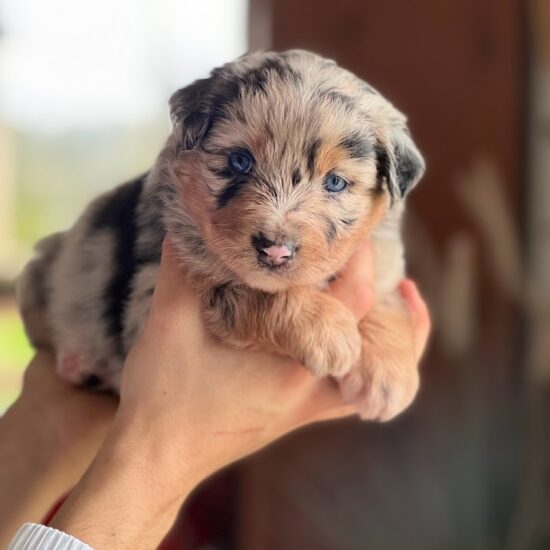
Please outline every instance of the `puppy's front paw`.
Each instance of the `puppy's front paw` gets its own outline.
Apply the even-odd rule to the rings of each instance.
[[[340,388],[345,399],[356,406],[359,413],[363,419],[386,421],[390,420],[408,408],[416,396],[419,386],[418,363],[415,356],[411,328],[406,318],[391,314],[373,319],[364,319],[360,326],[363,337],[363,351],[361,361],[346,375],[339,379]]]
[[[361,338],[355,317],[346,309],[341,306],[327,309],[314,318],[310,318],[310,325],[304,328],[298,336],[296,358],[309,370],[319,377],[330,375],[337,377],[344,376],[359,360],[361,353]]]

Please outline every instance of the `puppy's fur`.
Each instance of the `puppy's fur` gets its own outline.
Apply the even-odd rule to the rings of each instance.
[[[94,200],[71,229],[43,240],[18,282],[18,301],[26,323],[39,310],[47,321],[49,343],[56,349],[59,374],[74,383],[117,391],[123,361],[146,316],[155,282],[163,237],[167,231],[204,304],[205,319],[212,333],[231,344],[270,350],[294,357],[318,376],[332,375],[340,381],[344,393],[366,418],[390,419],[409,405],[418,389],[418,376],[411,343],[411,329],[395,288],[404,271],[400,224],[405,196],[424,172],[424,163],[408,132],[404,116],[370,86],[335,63],[308,52],[252,53],[213,71],[210,76],[176,92],[170,102],[173,131],[150,172]],[[375,242],[377,306],[358,324],[348,310],[321,289],[337,275],[358,245],[369,234]],[[293,242],[293,256],[282,265],[267,264],[259,242],[277,246]],[[254,164],[247,173],[238,173],[227,158],[234,152],[249,152]],[[341,192],[329,192],[325,184],[331,174],[349,182]]]

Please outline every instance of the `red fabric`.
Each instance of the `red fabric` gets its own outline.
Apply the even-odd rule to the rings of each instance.
[[[42,522],[43,525],[48,525],[67,498],[68,494],[59,499],[56,503],[55,503],[47,514],[44,518]]]
[[[236,503],[236,472],[230,471],[217,476],[200,487],[182,509],[172,529],[161,544],[158,550],[194,550],[205,546],[218,547],[233,547]]]

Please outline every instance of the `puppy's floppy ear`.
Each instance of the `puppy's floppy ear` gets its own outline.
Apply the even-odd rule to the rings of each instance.
[[[177,91],[172,95],[169,101],[170,109],[170,115],[174,128],[178,136],[181,147],[187,150],[194,148],[200,141],[205,134],[209,126],[210,110],[208,103],[208,96],[211,85],[211,77],[197,80],[188,86]]]
[[[378,178],[385,182],[392,197],[404,198],[417,183],[425,172],[425,163],[423,158],[411,137],[405,124],[400,121],[392,124],[389,139],[389,146],[385,146],[379,141],[376,147]]]

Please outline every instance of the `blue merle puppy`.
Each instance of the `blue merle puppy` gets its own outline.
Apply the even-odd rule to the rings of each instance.
[[[414,398],[419,382],[409,321],[395,287],[405,273],[400,228],[405,196],[423,174],[424,162],[409,134],[404,116],[373,88],[334,62],[305,51],[247,54],[173,94],[170,103],[173,130],[150,172],[93,200],[71,229],[44,239],[17,283],[18,302],[32,341],[31,318],[39,316],[47,326],[46,339],[56,352],[58,373],[71,383],[117,392],[124,360],[146,318],[157,275],[163,238],[168,231],[180,260],[203,303],[205,321],[211,332],[230,344],[280,353],[296,359],[318,376],[334,376],[364,418],[387,420],[404,410]],[[322,290],[328,280],[337,275],[362,240],[369,236],[374,240],[376,268],[376,306],[359,324],[345,307]]]

